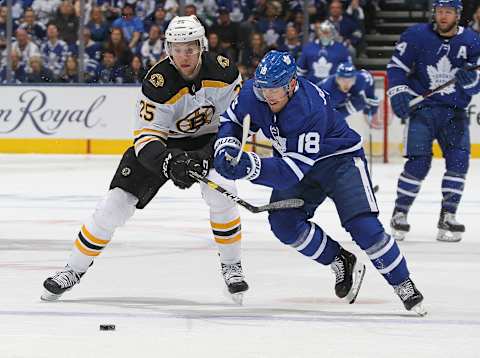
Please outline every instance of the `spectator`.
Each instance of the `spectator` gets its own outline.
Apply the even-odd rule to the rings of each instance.
[[[101,8],[97,6],[92,8],[90,17],[90,21],[87,23],[86,27],[90,29],[92,40],[96,42],[102,43],[106,41],[108,37],[109,33],[109,24],[105,19],[102,12]]]
[[[91,11],[94,5],[94,0],[84,0],[84,24],[85,26],[88,22],[91,16]],[[78,19],[80,19],[81,15],[81,8],[80,10],[81,5],[81,1],[79,0],[73,0],[73,5],[75,14]]]
[[[59,7],[58,13],[53,22],[57,27],[59,33],[59,37],[69,45],[73,44],[78,40],[78,35],[79,19],[76,17],[75,10],[72,4],[69,0],[64,0]]]
[[[64,70],[59,79],[59,82],[68,83],[79,83],[79,72],[78,63],[76,57],[70,56],[69,55],[66,61]]]
[[[135,12],[138,17],[143,21],[146,17],[154,11],[156,6],[156,1],[154,0],[139,0],[141,1],[136,1],[135,6]]]
[[[189,15],[187,12],[187,8],[193,6],[195,9],[195,13],[192,14],[195,15],[199,18],[203,25],[211,26],[215,19],[217,11],[217,5],[215,0],[186,0],[185,5],[186,3],[185,10],[185,16]]]
[[[299,38],[296,28],[292,25],[287,25],[286,32],[283,41],[281,41],[278,47],[278,50],[284,52],[289,52],[297,61],[301,53],[302,48],[302,44]]]
[[[271,1],[267,2],[266,9],[266,16],[261,18],[256,25],[256,31],[263,34],[264,39],[267,46],[270,49],[276,48],[281,38],[284,33],[286,25],[285,21],[279,17],[282,11],[282,7],[279,1]]]
[[[6,32],[7,12],[7,8],[3,6],[0,6],[0,52],[4,50],[6,47]]]
[[[220,47],[219,38],[216,32],[210,32],[208,35],[208,51],[216,55],[220,54],[222,52]]]
[[[52,71],[44,66],[43,63],[42,57],[38,56],[34,56],[30,58],[29,65],[30,71],[27,75],[26,82],[31,83],[42,83],[53,82],[55,77]],[[48,28],[47,31],[48,33]]]
[[[21,28],[25,30],[29,34],[31,41],[39,45],[45,40],[46,34],[46,26],[41,22],[36,20],[35,12],[31,9],[26,9],[24,13],[23,19],[19,26]]]
[[[329,15],[328,19],[334,26],[337,32],[341,36],[340,40],[349,50],[352,55],[355,55],[357,49],[362,51],[361,45],[363,37],[363,34],[358,23],[350,17],[348,15],[344,16],[343,12],[342,3],[338,0],[333,0],[329,7]]]
[[[115,60],[119,66],[128,66],[131,60],[133,53],[127,45],[124,39],[122,30],[118,28],[113,28],[109,38],[104,49],[111,51],[115,54]]]
[[[480,33],[480,6],[478,6],[474,12],[472,20],[469,25],[472,29],[478,33]]]
[[[240,23],[249,19],[256,4],[256,0],[216,0],[217,6],[219,7],[223,7],[227,8],[230,13],[230,17],[233,22]]]
[[[302,42],[303,38],[303,32],[304,16],[303,12],[294,12],[293,15],[293,21],[288,24],[292,26],[295,28],[295,29],[298,35],[301,42]],[[306,34],[306,35],[308,39],[308,34]]]
[[[143,65],[147,68],[151,67],[161,59],[163,52],[163,42],[161,38],[161,32],[159,27],[153,24],[150,28],[148,39],[144,41],[141,47],[140,53],[143,59]]]
[[[12,44],[12,51],[16,51],[20,56],[20,60],[21,64],[25,66],[26,69],[28,69],[29,58],[33,56],[40,56],[40,52],[39,48],[35,43],[31,41],[28,34],[25,29],[19,28],[16,32],[16,42]]]
[[[237,58],[238,51],[240,47],[239,34],[239,24],[231,22],[229,12],[227,8],[219,8],[218,13],[218,18],[216,24],[213,25],[210,30],[218,34],[220,41],[220,46],[224,52],[229,55],[227,56],[237,62]]]
[[[346,47],[335,39],[336,35],[335,29],[329,21],[319,22],[318,21],[314,24],[316,40],[308,43],[303,47],[302,52],[297,63],[297,72],[299,76],[304,76],[313,83],[317,83],[330,75],[335,73],[339,64],[343,62],[353,62]]]
[[[85,27],[83,30],[83,36],[85,49],[85,53],[88,59],[96,61],[98,64],[101,60],[101,54],[102,48],[100,44],[95,42],[91,39],[91,34],[90,29]],[[78,57],[79,53],[79,40],[75,44],[70,46],[70,53],[76,57]]]
[[[123,77],[121,68],[117,64],[116,57],[114,52],[110,50],[105,50],[103,53],[103,58],[97,74],[97,83],[123,83]]]
[[[257,66],[260,61],[263,57],[267,51],[267,48],[263,38],[262,34],[258,33],[252,33],[250,41],[250,46],[246,46],[246,48],[242,50],[240,58],[240,63],[244,68],[244,72],[241,74],[244,75],[248,78],[252,77]]]
[[[38,20],[45,25],[51,21],[55,15],[60,4],[61,4],[61,0],[34,0],[32,4],[32,8],[37,16]]]
[[[47,28],[47,41],[41,45],[41,52],[43,59],[43,61],[46,65],[53,73],[55,76],[59,76],[64,68],[66,59],[68,54],[68,46],[65,41],[58,39],[59,36],[57,26],[54,24],[49,24]]]
[[[26,73],[25,66],[21,62],[21,55],[17,50],[12,50],[10,56],[12,68],[12,72],[11,83],[20,83],[25,82],[26,77]],[[7,67],[5,63],[0,69],[0,83],[5,84],[7,83]]]
[[[166,19],[166,11],[161,7],[157,7],[157,8],[154,13],[148,16],[144,21],[144,27],[145,31],[149,32],[151,26],[155,25],[159,27],[162,33],[164,33],[168,25],[168,21]]]
[[[123,33],[123,36],[127,42],[130,49],[135,49],[139,41],[144,30],[143,24],[142,20],[135,15],[133,6],[127,3],[123,8],[122,13],[122,17],[117,19],[113,22],[112,27],[121,29]]]
[[[142,83],[143,78],[145,77],[146,71],[142,64],[142,62],[140,56],[136,55],[132,58],[130,65],[126,68],[124,76],[124,83]]]

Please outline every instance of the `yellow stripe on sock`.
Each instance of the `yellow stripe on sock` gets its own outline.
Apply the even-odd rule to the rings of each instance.
[[[241,240],[242,236],[241,233],[236,234],[238,235],[232,237],[232,238],[227,239],[215,237],[215,242],[221,244],[232,244],[237,242]]]
[[[240,217],[238,217],[232,221],[225,223],[216,223],[212,221],[210,222],[211,224],[212,229],[218,229],[223,230],[228,229],[232,229],[236,226],[240,224]]]
[[[83,225],[81,229],[82,232],[84,236],[85,237],[90,241],[95,244],[101,245],[104,246],[108,244],[110,240],[107,240],[99,239],[92,235],[87,229],[85,225]]]
[[[92,251],[90,250],[85,248],[81,243],[79,239],[78,238],[75,242],[75,246],[84,254],[88,256],[97,256],[101,253],[99,252]]]

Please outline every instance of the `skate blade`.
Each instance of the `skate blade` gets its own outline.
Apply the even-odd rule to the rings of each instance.
[[[407,233],[406,231],[401,231],[392,229],[392,230],[391,234],[393,238],[397,241],[404,241],[405,237]]]
[[[437,241],[444,242],[457,242],[461,241],[462,237],[461,233],[457,232],[455,232],[453,233],[446,230],[440,229],[437,235]]]
[[[243,292],[240,293],[230,294],[232,301],[236,304],[240,306],[244,305],[243,304],[244,294]]]
[[[415,312],[415,313],[421,317],[423,317],[427,315],[428,313],[424,306],[423,305],[421,301],[420,303],[419,303],[411,308],[411,311]]]
[[[61,296],[63,294],[55,294],[50,292],[46,290],[43,291],[45,292],[41,295],[40,299],[43,301],[54,301],[58,300]]]
[[[354,269],[353,274],[354,278],[352,286],[345,299],[349,304],[353,304],[355,301],[361,287],[365,273],[366,268],[364,264],[357,261],[354,267]]]

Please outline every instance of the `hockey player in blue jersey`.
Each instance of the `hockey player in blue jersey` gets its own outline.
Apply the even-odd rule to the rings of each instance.
[[[299,76],[305,77],[310,81],[314,83],[318,83],[330,75],[335,73],[339,64],[345,62],[353,62],[347,48],[342,44],[335,40],[336,35],[336,31],[332,23],[328,21],[315,23],[315,32],[317,39],[308,43],[303,47],[301,56],[298,60],[298,68],[297,72]]]
[[[339,115],[344,119],[350,115],[355,113],[361,111],[368,117],[369,121],[378,111],[379,101],[375,94],[375,89],[373,76],[367,70],[361,70],[357,71],[352,63],[343,63],[339,65],[335,74],[328,77],[319,84],[320,88],[326,91],[330,96],[331,103]]]
[[[432,143],[435,138],[441,147],[447,168],[442,181],[442,193],[443,197],[438,225],[437,241],[459,241],[465,229],[464,225],[457,222],[455,216],[463,191],[469,165],[470,149],[469,126],[466,109],[473,95],[480,92],[479,72],[470,69],[480,63],[480,37],[471,30],[458,25],[461,14],[462,4],[460,0],[436,0],[433,4],[433,23],[414,25],[402,34],[388,67],[389,88],[388,92],[394,113],[407,123],[404,155],[408,159],[398,180],[397,197],[391,223],[394,235],[397,240],[403,240],[410,227],[407,221],[407,214],[420,189],[421,184],[430,169],[432,157]],[[456,79],[456,83],[441,90],[426,99],[413,109],[409,105],[409,101],[416,97],[452,79]]]
[[[271,201],[297,197],[305,200],[305,207],[298,209],[289,209],[269,212],[269,220],[272,231],[281,242],[294,248],[302,254],[324,265],[330,265],[336,276],[335,291],[337,296],[353,303],[362,283],[365,267],[354,255],[344,249],[311,220],[317,207],[328,197],[334,201],[343,227],[348,231],[355,242],[366,252],[373,264],[398,294],[407,310],[413,310],[421,315],[427,314],[422,305],[423,297],[411,280],[406,262],[394,239],[387,235],[377,217],[378,209],[371,185],[360,136],[348,126],[344,120],[334,117],[334,111],[328,95],[315,85],[302,78],[296,79],[296,67],[294,58],[286,52],[270,51],[262,60],[256,70],[254,79],[246,81],[238,97],[221,117],[221,124],[215,146],[214,166],[219,173],[229,179],[246,179],[254,183],[273,188]],[[274,152],[273,158],[260,158],[253,152],[242,152],[240,162],[232,160],[240,153],[243,119],[248,113],[251,117],[251,131],[255,132],[259,130],[272,141]]]

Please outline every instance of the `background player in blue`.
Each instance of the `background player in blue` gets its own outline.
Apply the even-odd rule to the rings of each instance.
[[[357,71],[352,63],[341,63],[338,67],[335,75],[331,75],[319,84],[320,88],[324,90],[329,94],[332,106],[336,109],[338,115],[342,116],[343,119],[356,112],[363,111],[370,121],[372,116],[378,112],[379,101],[375,94],[375,89],[373,76],[367,70],[361,70]]]
[[[328,95],[312,83],[302,78],[296,79],[294,58],[286,52],[270,51],[262,60],[256,70],[254,80],[248,80],[230,107],[221,118],[221,124],[215,145],[214,165],[219,173],[229,179],[244,179],[273,188],[271,201],[296,197],[305,199],[305,207],[298,209],[291,209],[269,212],[269,220],[272,231],[281,242],[291,246],[304,255],[324,265],[330,265],[336,276],[335,290],[337,296],[353,303],[360,287],[365,268],[352,253],[345,250],[316,224],[310,221],[317,207],[328,197],[334,201],[343,227],[348,231],[355,242],[366,252],[373,264],[398,294],[407,310],[413,310],[421,315],[427,314],[422,305],[423,297],[409,277],[406,261],[393,238],[386,234],[377,217],[378,209],[372,190],[360,136],[340,118],[336,118]],[[243,122],[245,114],[250,114],[252,123],[251,128],[254,132],[260,130],[271,140],[274,148],[274,156],[269,158],[259,158],[255,153],[243,152],[237,165],[231,160],[239,154]]]
[[[298,75],[305,77],[311,82],[316,83],[335,73],[339,64],[345,62],[352,62],[351,57],[346,47],[335,39],[336,35],[336,31],[332,23],[328,21],[314,23],[316,39],[308,43],[303,47],[301,56],[298,60]]]
[[[479,64],[480,40],[479,35],[469,29],[458,26],[462,8],[461,0],[436,0],[433,4],[433,23],[414,25],[402,34],[388,67],[389,95],[394,113],[407,123],[404,155],[408,159],[398,180],[397,197],[391,223],[394,235],[399,240],[403,240],[410,227],[407,221],[407,214],[430,168],[432,157],[432,143],[435,138],[441,147],[446,165],[446,169],[442,183],[442,200],[437,239],[441,241],[459,241],[466,227],[456,221],[455,216],[463,192],[466,174],[469,166],[470,148],[469,125],[466,109],[473,95],[480,91],[479,71],[468,70],[473,66]],[[456,83],[434,94],[413,109],[409,108],[409,101],[416,96],[445,83],[455,77]]]

